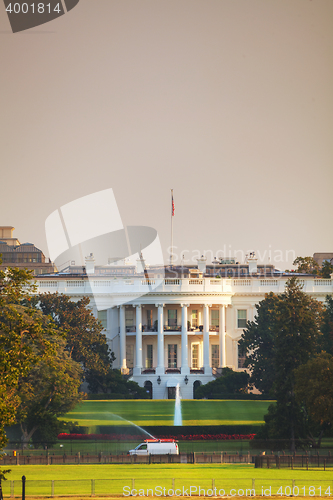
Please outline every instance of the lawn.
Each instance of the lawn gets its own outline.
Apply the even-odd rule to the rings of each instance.
[[[96,432],[98,426],[122,425],[128,425],[129,422],[139,426],[173,425],[174,411],[175,404],[173,400],[119,400],[115,401],[85,401],[63,417],[63,420],[78,421],[79,425],[89,427],[91,432]],[[200,426],[219,425],[259,425],[263,423],[263,418],[271,401],[227,400],[183,400],[181,404],[183,425],[187,426],[202,425]]]
[[[7,481],[3,482],[4,496],[9,497],[11,493],[18,497],[21,492],[21,477],[26,475],[26,494],[50,496],[52,492],[56,495],[90,495],[93,488],[96,495],[120,495],[132,488],[145,490],[160,487],[168,489],[177,489],[202,488],[206,490],[216,487],[217,491],[223,489],[226,494],[232,494],[231,490],[236,489],[234,494],[238,494],[238,490],[249,490],[254,487],[257,495],[261,495],[271,487],[271,495],[277,494],[290,495],[294,486],[294,496],[328,496],[333,494],[332,487],[332,471],[300,470],[254,469],[253,465],[236,465],[216,464],[204,465],[172,464],[134,465],[82,465],[42,466],[13,466]],[[197,492],[192,490],[193,495]]]

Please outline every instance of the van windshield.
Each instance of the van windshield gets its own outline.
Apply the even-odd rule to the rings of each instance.
[[[145,450],[147,449],[147,445],[148,444],[144,443],[139,445],[134,449],[139,450]]]

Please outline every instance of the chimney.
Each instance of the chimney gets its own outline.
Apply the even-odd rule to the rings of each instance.
[[[247,260],[249,268],[249,275],[256,274],[257,274],[258,270],[257,269],[257,260],[254,250],[252,253],[251,251]]]
[[[139,274],[145,273],[144,272],[146,265],[145,261],[143,257],[142,253],[141,251],[139,257],[136,261],[136,273]]]
[[[202,272],[204,275],[206,272],[206,263],[207,259],[202,254],[201,258],[197,259],[198,264],[198,268],[200,272]]]
[[[95,259],[94,258],[93,253],[89,253],[91,254],[87,257],[85,257],[85,261],[86,273],[89,274],[94,274]]]

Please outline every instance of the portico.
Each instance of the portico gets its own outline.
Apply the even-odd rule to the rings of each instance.
[[[148,372],[157,376],[180,373],[183,378],[194,372],[199,372],[212,378],[212,368],[221,368],[226,366],[225,339],[225,304],[217,304],[165,303],[158,302],[154,304],[147,303],[128,305],[122,305],[118,307],[119,338],[119,348],[121,369],[123,373],[133,373],[133,380]],[[143,316],[151,320],[143,325]],[[134,348],[128,349],[129,344]],[[201,320],[203,324],[199,324]]]

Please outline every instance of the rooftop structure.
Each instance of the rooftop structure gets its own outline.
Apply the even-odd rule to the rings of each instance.
[[[324,252],[319,253],[319,252],[313,254],[313,258],[317,263],[320,267],[322,266],[325,261],[327,261],[332,264],[333,264],[333,254],[332,252],[322,253]]]
[[[56,271],[56,267],[52,264],[50,260],[46,261],[45,257],[42,251],[36,247],[33,243],[28,243],[20,244],[19,240],[13,237],[14,226],[0,226],[0,257],[2,261],[0,265],[0,269],[4,270],[9,267],[14,267],[22,269],[32,270],[34,275],[45,274],[49,274]]]

